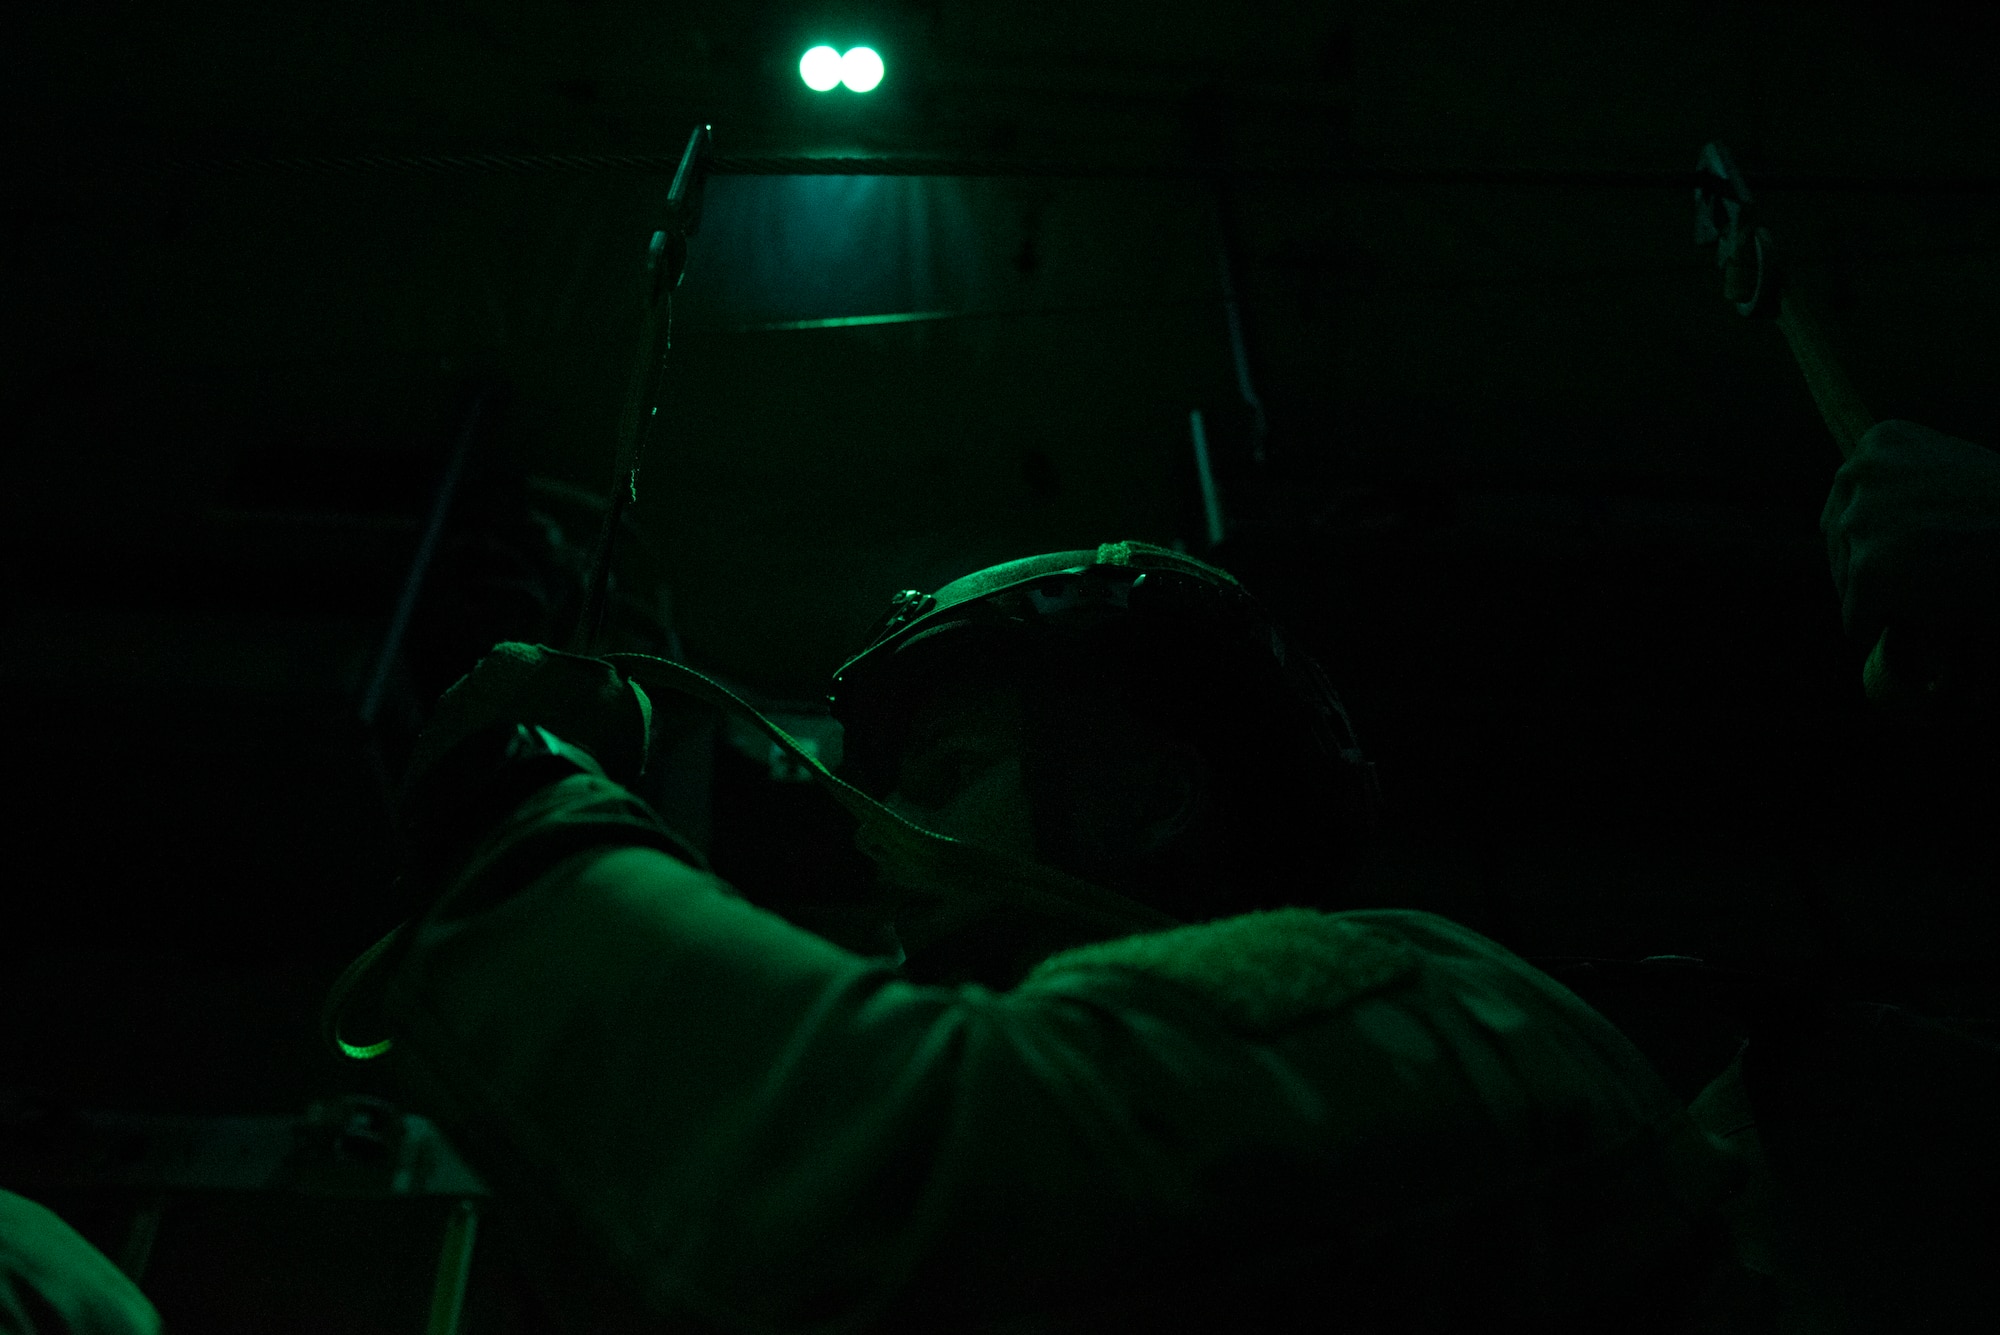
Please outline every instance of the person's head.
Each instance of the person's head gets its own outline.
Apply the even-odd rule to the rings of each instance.
[[[865,652],[838,673],[831,701],[846,727],[850,776],[921,825],[1031,858],[1191,922],[1278,903],[1336,903],[1342,873],[1366,842],[1372,823],[1372,777],[1337,698],[1315,665],[1288,644],[1230,576],[1178,553],[1129,543],[1010,562],[957,580],[934,595],[904,594]]]

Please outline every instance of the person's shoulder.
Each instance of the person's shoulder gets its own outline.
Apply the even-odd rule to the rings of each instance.
[[[58,1215],[34,1201],[0,1189],[0,1330],[55,1330],[106,1333],[110,1335],[159,1335],[160,1317],[133,1282]]]
[[[1467,949],[1484,939],[1434,915],[1400,909],[1329,913],[1303,908],[1282,908],[1091,944],[1058,954],[1040,964],[1022,985],[1023,994],[1165,984],[1250,1033],[1272,1033],[1335,1011],[1368,994],[1391,988],[1415,975],[1426,953],[1441,947]]]

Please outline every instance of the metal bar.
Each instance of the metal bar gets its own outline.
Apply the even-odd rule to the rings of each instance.
[[[304,1192],[357,1198],[468,1197],[487,1195],[488,1187],[432,1122],[414,1114],[395,1115],[396,1157],[388,1160],[347,1157],[324,1119],[277,1116],[189,1116],[82,1112],[67,1114],[61,1147],[21,1134],[0,1134],[0,1180],[58,1189],[111,1189],[163,1196],[179,1193]]]
[[[476,1238],[478,1217],[476,1202],[462,1199],[454,1208],[447,1222],[440,1250],[426,1335],[458,1335]]]
[[[932,310],[757,323],[689,331],[696,335],[805,331],[963,320],[1074,316],[1194,308],[1208,305],[1207,299],[1177,299],[1097,303],[1085,305],[985,310]]]
[[[609,601],[619,533],[628,507],[636,498],[637,475],[647,433],[657,419],[663,331],[671,330],[671,293],[656,302],[649,296],[642,314],[642,328],[619,427],[612,482],[574,628],[565,647],[574,653],[589,654],[600,636]],[[656,255],[666,234],[654,233]]]
[[[439,174],[665,172],[679,164],[678,154],[477,154],[455,155],[349,154],[215,157],[12,164],[15,174],[71,174],[81,171],[185,175],[435,173]],[[864,155],[778,154],[715,156],[710,171],[724,175],[864,175],[989,177],[1065,177],[1083,179],[1180,179],[1216,177],[1217,167],[1174,160],[1089,160],[1025,159],[891,153]],[[1693,190],[1708,178],[1696,171],[1522,166],[1394,165],[1312,160],[1239,161],[1218,173],[1226,177],[1336,183],[1465,185],[1520,187]],[[1903,194],[2000,194],[2000,175],[1860,175],[1848,173],[1778,172],[1758,175],[1760,190]]]
[[[1211,464],[1203,416],[1199,409],[1192,409],[1189,415],[1192,444],[1204,509],[1208,544],[1211,549],[1220,544],[1225,536],[1225,529],[1218,491]]]
[[[711,125],[696,126],[675,166],[666,202],[666,227],[653,232],[643,273],[644,297],[636,360],[628,379],[626,399],[619,423],[615,471],[578,616],[567,647],[574,653],[590,654],[599,638],[609,600],[619,534],[627,506],[637,500],[637,480],[649,433],[657,422],[663,385],[664,359],[672,341],[672,294],[684,277],[690,239],[700,230],[705,183],[713,168]]]

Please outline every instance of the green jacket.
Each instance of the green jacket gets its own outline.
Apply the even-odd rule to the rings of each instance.
[[[1441,918],[1416,912],[1283,910],[1085,946],[1050,959],[1012,991],[918,985],[758,909],[688,862],[643,804],[607,780],[579,774],[532,797],[484,846],[412,934],[386,1001],[416,1103],[449,1125],[526,1225],[584,1329],[1015,1331],[1286,1329],[1338,1330],[1645,1329],[1645,1308],[1671,1287],[1724,1185],[1718,1160],[1627,1039],[1571,993],[1492,942]]]
[[[37,1203],[7,1191],[0,1191],[0,1335],[160,1335],[160,1317],[138,1288],[105,1256],[53,1212]]]

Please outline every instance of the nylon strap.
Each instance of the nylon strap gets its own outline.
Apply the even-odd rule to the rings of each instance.
[[[646,689],[668,691],[699,699],[753,725],[810,774],[815,781],[860,823],[860,845],[894,884],[914,888],[944,888],[1125,933],[1179,925],[1178,920],[1127,897],[1045,865],[986,846],[956,839],[919,826],[832,773],[810,750],[734,692],[701,673],[682,664],[642,654],[614,653],[602,656]]]
[[[890,883],[909,888],[938,889],[1063,919],[1116,936],[1180,926],[1177,919],[1103,887],[1001,850],[957,839],[919,826],[832,773],[813,752],[737,694],[700,672],[673,661],[636,653],[614,653],[601,656],[646,691],[664,691],[698,699],[751,724],[808,772],[823,789],[859,822],[859,847],[879,864]],[[387,1054],[394,1045],[391,1037],[364,1043],[351,1042],[341,1029],[342,1016],[357,991],[374,982],[385,961],[410,932],[412,923],[404,922],[351,962],[330,990],[322,1012],[322,1033],[331,1049],[352,1060],[370,1060]]]

